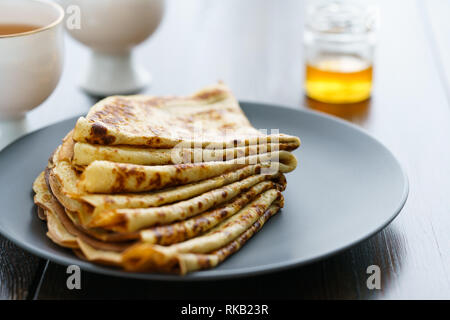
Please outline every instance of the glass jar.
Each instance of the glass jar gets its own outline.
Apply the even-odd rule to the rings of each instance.
[[[307,97],[326,103],[343,104],[360,102],[369,98],[371,93],[375,40],[375,30],[378,14],[377,9],[361,0],[357,2],[349,0],[333,1],[317,1],[312,1],[308,8],[304,40],[306,53],[305,88]]]

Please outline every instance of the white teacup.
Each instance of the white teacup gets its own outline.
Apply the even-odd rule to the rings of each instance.
[[[47,99],[56,87],[61,75],[63,64],[63,32],[62,23],[64,16],[64,11],[59,5],[47,0],[0,0],[0,26],[11,25],[30,25],[38,27],[28,32],[0,35],[0,120],[19,118],[24,116],[26,112],[38,106]]]
[[[164,8],[164,0],[58,0],[68,11],[66,27],[71,36],[92,49],[92,52],[87,72],[81,84],[82,88],[89,93],[98,96],[105,96],[117,94],[124,94],[138,92],[149,83],[150,77],[146,70],[135,64],[132,58],[132,49],[146,39],[156,30],[162,19]],[[78,27],[75,22],[77,13],[80,17]]]

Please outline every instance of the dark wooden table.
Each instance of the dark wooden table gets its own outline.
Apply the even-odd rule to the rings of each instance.
[[[4,239],[0,237],[0,298],[8,299],[183,298],[271,298],[369,299],[450,298],[450,36],[450,2],[445,0],[414,1],[410,0],[379,1],[381,9],[381,27],[375,66],[375,89],[371,102],[345,109],[313,104],[303,97],[303,3],[298,0],[225,0],[201,0],[179,1],[167,1],[166,16],[158,32],[137,50],[137,58],[153,73],[153,84],[147,91],[153,94],[185,94],[218,80],[224,80],[241,100],[268,102],[299,108],[309,107],[334,114],[362,126],[385,143],[400,159],[408,173],[410,184],[410,195],[404,210],[391,225],[367,241],[328,259],[303,267],[268,275],[229,281],[178,283],[152,282],[119,279],[82,272],[82,290],[66,290],[66,269],[25,252]],[[94,100],[83,94],[77,87],[79,71],[85,68],[87,51],[71,39],[67,39],[65,71],[58,88],[50,99],[29,114],[19,130],[0,136],[3,145],[19,134],[87,111]],[[366,286],[366,268],[373,263],[381,267],[382,290],[369,290]]]

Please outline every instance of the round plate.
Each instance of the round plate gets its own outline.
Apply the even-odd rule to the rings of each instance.
[[[299,161],[298,169],[287,175],[288,183],[285,194],[285,207],[276,215],[240,250],[215,269],[192,273],[183,277],[174,275],[131,273],[112,268],[97,265],[78,259],[71,251],[53,244],[46,236],[46,224],[38,219],[33,201],[32,183],[45,166],[50,155],[64,137],[75,125],[75,117],[24,136],[0,152],[0,201],[2,208],[0,215],[0,233],[23,248],[39,256],[64,265],[76,264],[86,271],[118,276],[157,280],[185,280],[223,278],[257,274],[301,265],[327,256],[349,247],[375,234],[392,221],[402,208],[408,196],[408,184],[406,176],[399,163],[390,151],[379,142],[355,126],[341,120],[314,112],[254,103],[241,103],[242,107],[252,124],[259,129],[278,129],[283,133],[299,136],[303,145],[294,152]]]

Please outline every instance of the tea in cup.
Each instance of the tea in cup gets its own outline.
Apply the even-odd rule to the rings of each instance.
[[[26,112],[38,106],[47,99],[57,86],[60,78],[63,66],[63,29],[62,25],[64,14],[62,7],[53,2],[45,0],[0,0],[0,116],[0,120],[19,118],[23,117]]]

